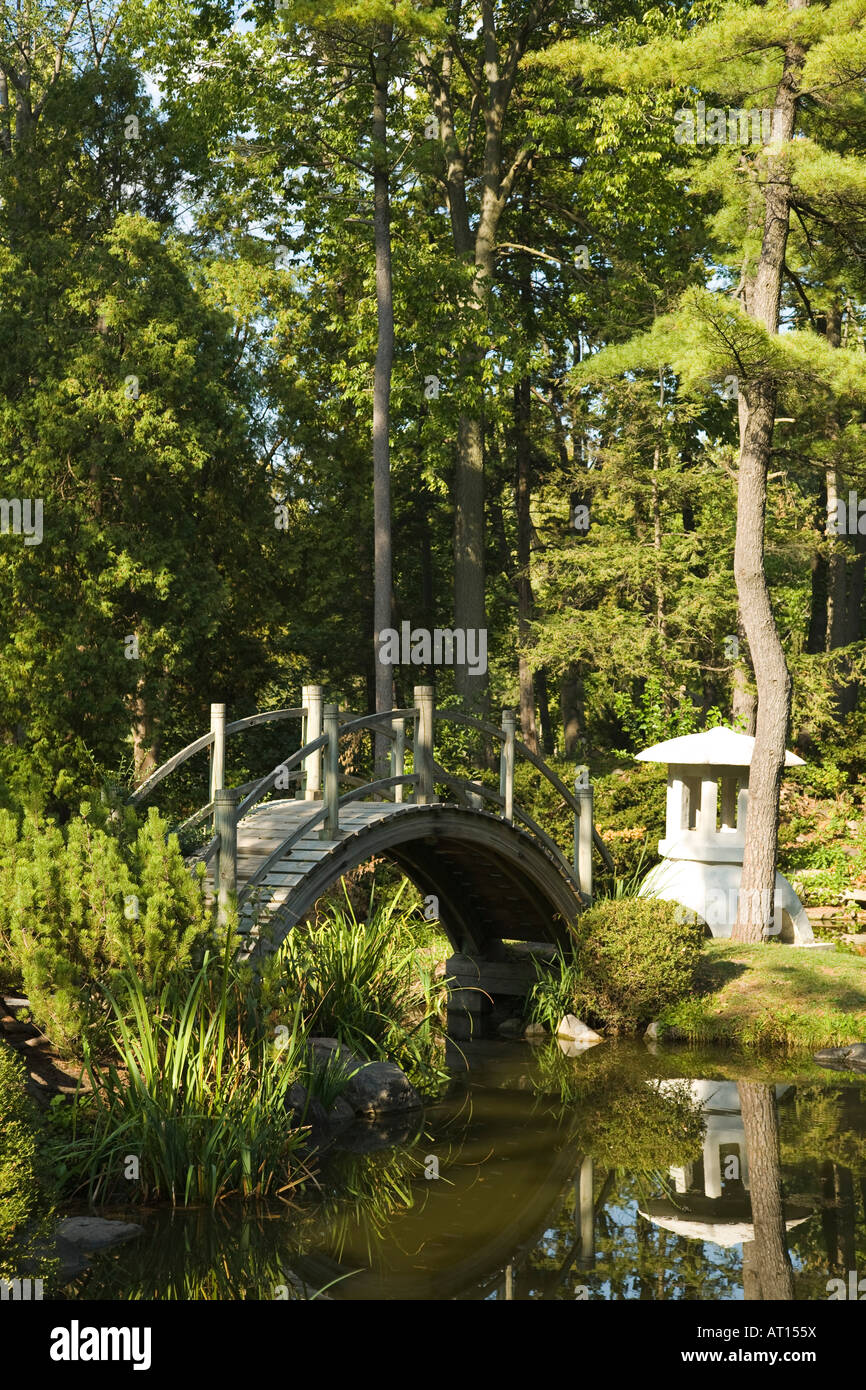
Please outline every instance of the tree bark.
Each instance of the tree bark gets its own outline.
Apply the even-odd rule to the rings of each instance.
[[[474,320],[459,366],[465,404],[459,417],[454,476],[454,594],[455,626],[462,629],[485,628],[484,461],[483,365],[489,297],[495,274],[495,248],[498,226],[528,151],[519,152],[508,169],[503,170],[503,137],[506,117],[520,62],[533,33],[543,21],[547,7],[543,0],[531,4],[518,32],[504,50],[497,32],[494,0],[480,0],[484,68],[474,80],[476,87],[472,130],[477,116],[484,130],[478,213],[474,231],[471,225],[467,191],[469,140],[464,148],[458,138],[451,84],[457,38],[447,41],[442,56],[441,72],[427,55],[420,60],[439,124],[445,158],[445,184],[455,259],[474,268],[468,302],[470,318]],[[455,666],[456,693],[467,711],[484,717],[489,703],[488,675],[472,675],[468,665]]]
[[[135,696],[132,700],[132,716],[131,727],[133,746],[133,757],[134,779],[137,784],[145,780],[158,766],[158,741],[152,709],[144,694],[144,682],[139,680]]]
[[[545,756],[552,756],[555,751],[555,742],[550,714],[548,684],[546,669],[542,668],[535,673],[535,692],[537,701],[541,731],[542,748]]]
[[[744,1247],[744,1297],[766,1300],[793,1300],[793,1274],[786,1240],[779,1157],[779,1134],[774,1090],[769,1085],[739,1081],[738,1089],[749,1167],[750,1196],[754,1237],[747,1269],[746,1252]]]
[[[525,376],[515,385],[514,398],[516,473],[515,501],[517,520],[517,566],[519,707],[522,738],[533,753],[540,753],[536,723],[533,677],[528,655],[534,604],[530,572],[531,552],[531,441],[530,437],[531,393],[529,376]]]
[[[392,27],[386,23],[380,30],[378,51],[371,55],[374,75],[372,120],[375,263],[377,318],[377,349],[374,372],[372,441],[374,517],[374,611],[375,709],[379,711],[393,708],[393,668],[380,662],[380,633],[391,626],[392,606],[392,555],[389,434],[390,430],[390,400],[394,345],[394,320],[391,252],[390,179],[387,150],[389,50],[392,39]],[[387,776],[389,739],[378,733],[375,739],[376,776]]]
[[[772,446],[777,390],[773,377],[763,376],[746,383],[739,396],[741,444],[738,477],[738,501],[734,567],[741,615],[756,676],[758,703],[755,742],[749,779],[749,807],[737,918],[732,933],[732,940],[756,943],[771,932],[773,919],[780,791],[791,702],[791,679],[771,606],[764,564],[764,535],[768,469]],[[805,56],[801,45],[788,43],[775,100],[773,138],[782,151],[769,154],[763,240],[747,311],[771,333],[778,331],[781,290],[793,190],[784,165],[784,148],[793,137],[800,77]],[[790,9],[805,8],[804,0],[788,0]]]
[[[584,731],[585,725],[580,673],[580,666],[576,663],[571,663],[565,670],[560,681],[560,706],[564,743],[564,755],[567,759],[576,758]]]
[[[734,726],[749,736],[755,737],[757,712],[757,697],[747,678],[748,651],[741,621],[738,625],[738,636],[740,644],[740,659],[733,669],[732,714]]]

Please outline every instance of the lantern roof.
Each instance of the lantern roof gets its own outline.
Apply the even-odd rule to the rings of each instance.
[[[664,741],[643,750],[636,755],[636,760],[685,765],[750,766],[756,739],[726,726],[719,726],[714,728]],[[789,751],[785,751],[785,767],[805,765],[803,759]]]

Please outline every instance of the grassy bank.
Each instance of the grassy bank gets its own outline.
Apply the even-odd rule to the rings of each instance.
[[[664,1009],[660,1017],[662,1036],[697,1043],[731,1044],[748,1049],[782,1048],[792,1050],[838,1046],[866,1040],[866,959],[844,952],[815,952],[777,944],[746,946],[725,941],[714,941],[706,944],[697,972],[693,997]]]

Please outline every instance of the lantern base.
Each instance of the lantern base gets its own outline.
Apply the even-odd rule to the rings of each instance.
[[[664,859],[650,871],[641,885],[638,896],[676,902],[706,923],[713,937],[730,938],[736,918],[743,864],[710,862],[691,859]],[[794,889],[784,876],[777,872],[775,883],[773,928],[771,935],[784,943],[803,946],[816,944],[810,921]]]

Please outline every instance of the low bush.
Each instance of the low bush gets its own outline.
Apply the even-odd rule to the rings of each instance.
[[[21,1226],[31,1213],[39,1183],[37,1168],[36,1109],[26,1091],[27,1073],[21,1061],[6,1044],[0,1042],[0,1246],[5,1246],[16,1229]]]
[[[655,1019],[664,1008],[686,998],[692,992],[702,949],[703,929],[699,923],[678,922],[676,904],[649,899],[619,899],[602,900],[580,917],[570,949],[561,954],[557,968],[541,973],[529,999],[532,1018],[553,1028],[564,1013],[572,1012],[589,1022],[613,1032],[632,1032]]]
[[[9,971],[28,995],[34,1015],[59,1051],[80,1057],[85,1043],[97,1050],[107,1042],[110,1010],[104,988],[131,965],[147,991],[155,991],[168,971],[182,968],[207,941],[212,917],[205,905],[200,881],[189,875],[176,840],[154,809],[143,824],[120,815],[113,821],[102,808],[86,802],[65,828],[30,816],[19,831],[7,815],[0,826],[0,886],[7,895],[0,910],[0,943],[9,954]]]

